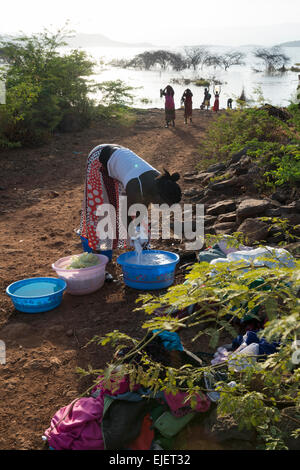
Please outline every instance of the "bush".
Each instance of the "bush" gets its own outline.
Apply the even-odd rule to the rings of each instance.
[[[59,48],[65,44],[64,39],[66,33],[61,30],[54,34],[45,31],[41,34],[14,38],[0,44],[2,51],[2,58],[6,65],[1,68],[0,79],[4,79],[6,86],[6,104],[0,107],[0,138],[2,142],[31,145],[41,143],[48,139],[52,132],[57,129],[65,117],[71,115],[80,117],[81,126],[89,125],[91,115],[91,109],[93,102],[89,97],[89,93],[94,90],[94,84],[86,80],[93,72],[94,63],[88,58],[85,52],[76,50],[63,54],[59,54]]]
[[[261,446],[267,449],[278,449],[287,448],[284,441],[286,437],[279,423],[281,408],[288,406],[293,406],[300,410],[299,381],[300,377],[299,354],[294,341],[300,334],[300,315],[298,294],[300,285],[298,273],[299,261],[294,269],[280,266],[274,259],[273,267],[266,263],[260,267],[255,265],[245,272],[238,262],[230,264],[230,270],[226,264],[215,265],[212,277],[212,267],[204,262],[194,264],[184,283],[170,287],[166,293],[159,296],[148,294],[140,296],[141,308],[147,316],[141,328],[147,333],[142,341],[115,330],[102,337],[96,337],[92,340],[103,346],[110,343],[118,352],[128,345],[125,355],[115,354],[114,359],[104,371],[105,387],[114,389],[115,381],[125,376],[129,377],[131,390],[135,384],[140,384],[154,392],[161,391],[168,393],[185,392],[193,405],[197,396],[206,390],[203,381],[203,374],[208,373],[214,374],[219,368],[227,375],[227,379],[221,379],[217,386],[221,397],[217,405],[218,415],[230,415],[234,417],[240,428],[255,429]],[[237,334],[235,323],[251,310],[255,309],[254,318],[267,318],[263,331],[258,334],[269,342],[281,341],[277,352],[267,357],[260,357],[238,371],[233,369],[228,363],[214,366],[203,363],[202,367],[183,365],[169,365],[154,359],[150,355],[145,353],[147,338],[153,340],[160,331],[177,331],[181,328],[189,328],[196,348],[199,338],[206,337],[210,339],[209,346],[212,352],[225,340],[221,337],[224,332],[234,338]],[[192,304],[198,305],[192,314],[177,318],[172,312],[185,309]],[[78,371],[85,375],[99,375],[99,371]],[[206,242],[211,246],[216,238]],[[234,386],[229,385],[229,381],[236,381]],[[299,418],[296,414],[295,419],[299,424]],[[155,331],[151,339],[151,333]]]
[[[257,182],[261,188],[273,187],[285,185],[296,186],[300,179],[300,141],[298,133],[300,129],[300,111],[296,104],[288,108],[293,118],[286,124],[277,118],[269,115],[267,111],[255,108],[240,110],[233,112],[227,112],[218,118],[212,125],[205,140],[201,145],[200,150],[207,165],[231,158],[233,154],[246,148],[245,154],[253,158],[264,171],[264,181]],[[197,166],[203,170],[203,159]]]

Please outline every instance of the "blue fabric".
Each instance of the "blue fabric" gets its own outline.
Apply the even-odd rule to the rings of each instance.
[[[260,338],[257,336],[257,332],[253,331],[248,331],[244,336],[240,335],[235,338],[232,343],[232,348],[233,350],[237,349],[244,341],[248,345],[255,343],[259,344],[259,354],[262,355],[267,355],[275,353],[278,348],[280,344],[279,342],[275,342],[269,343],[264,339],[266,338]]]
[[[183,347],[181,343],[180,339],[177,333],[173,332],[163,331],[158,335],[162,341],[165,348],[166,349],[170,351],[174,350],[183,351]],[[161,330],[153,330],[153,334],[159,331]]]

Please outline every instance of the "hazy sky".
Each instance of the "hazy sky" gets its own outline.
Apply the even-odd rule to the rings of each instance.
[[[214,0],[210,2],[198,0],[174,0],[167,2],[159,0],[80,0],[52,0],[48,2],[40,0],[10,0],[1,4],[0,34],[23,31],[28,33],[41,31],[42,27],[53,27],[62,26],[69,18],[71,27],[80,32],[101,33],[115,40],[127,42],[150,42],[156,45],[205,44],[233,44],[261,43],[270,44],[292,40],[300,40],[300,0]]]

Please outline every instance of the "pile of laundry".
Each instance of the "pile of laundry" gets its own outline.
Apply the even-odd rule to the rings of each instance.
[[[143,450],[172,448],[172,438],[194,418],[197,413],[203,413],[209,410],[211,402],[206,393],[198,393],[196,407],[191,408],[191,404],[185,392],[179,392],[175,394],[163,392],[155,393],[136,384],[131,391],[128,377],[124,377],[112,387],[106,388],[104,378],[100,376],[95,387],[89,397],[81,398],[58,410],[51,420],[51,425],[45,432],[43,438],[53,450],[109,450],[116,449]],[[158,334],[149,345],[147,352],[156,360],[163,357],[162,362],[168,363],[168,354],[176,352],[184,355],[183,362],[201,366],[201,360],[186,353],[177,334],[165,331]]]

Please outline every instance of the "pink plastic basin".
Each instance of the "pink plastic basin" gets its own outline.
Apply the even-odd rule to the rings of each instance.
[[[85,295],[94,292],[103,286],[105,279],[105,271],[106,265],[109,261],[108,257],[104,255],[96,254],[100,261],[99,264],[91,267],[78,269],[65,269],[70,263],[73,255],[62,258],[52,264],[52,268],[56,271],[58,277],[66,281],[67,285],[67,289],[66,292],[75,295]]]

